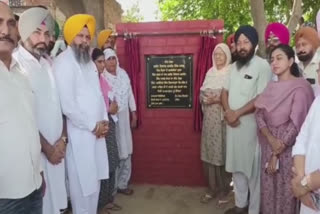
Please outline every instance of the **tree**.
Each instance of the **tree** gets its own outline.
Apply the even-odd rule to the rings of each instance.
[[[98,32],[105,28],[104,25],[104,0],[55,0],[56,4],[66,16],[67,17],[71,16],[78,13],[83,13],[94,14],[94,15],[96,19],[96,32]]]
[[[316,14],[320,7],[319,0],[304,0],[302,4],[302,0],[224,0],[160,0],[159,5],[163,20],[182,20],[205,19],[223,19],[225,23],[225,27],[230,33],[235,31],[240,25],[247,24],[253,24],[258,30],[260,41],[260,54],[264,53],[264,40],[263,35],[267,22],[272,22],[277,21],[288,25],[290,31],[293,32],[297,25],[300,17],[304,14],[306,21],[315,20]]]
[[[125,11],[125,14],[122,19],[123,22],[140,22],[144,20],[143,16],[140,13],[140,11],[138,2],[136,2],[132,7]]]

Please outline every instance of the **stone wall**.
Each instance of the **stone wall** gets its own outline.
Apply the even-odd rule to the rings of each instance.
[[[52,14],[57,20],[60,26],[63,26],[63,24],[67,17],[65,15],[56,4],[54,0],[20,0],[21,4],[20,6],[14,6],[13,9],[15,13],[19,14],[23,12],[25,10],[33,6],[39,5],[43,5],[47,7],[51,10]],[[121,22],[121,17],[123,13],[123,11],[120,4],[115,0],[105,0],[104,3],[105,13],[104,17],[105,27],[115,29],[116,24]]]

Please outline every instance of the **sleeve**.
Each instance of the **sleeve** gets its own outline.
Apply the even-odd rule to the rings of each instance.
[[[258,109],[256,113],[256,117],[257,125],[259,129],[259,130],[265,127],[267,127],[267,125],[264,119],[264,114],[262,109]]]
[[[295,139],[298,134],[298,130],[296,128],[293,122],[291,121],[290,121],[287,128],[286,129],[283,139],[282,139],[285,145],[288,146],[293,146],[295,142]]]
[[[312,121],[314,117],[314,112],[318,110],[317,109],[319,106],[320,98],[318,97],[314,102],[311,107],[309,112],[304,122],[296,139],[295,145],[293,146],[292,155],[292,156],[301,155],[306,155],[306,152],[310,134],[312,126]]]
[[[302,123],[305,119],[307,115],[308,109],[311,107],[307,104],[309,103],[307,98],[304,92],[298,89],[294,96],[293,102],[291,106],[290,118],[290,122],[289,123],[282,139],[284,142],[286,146],[292,146],[294,145],[296,136],[297,136],[302,125]]]
[[[58,89],[62,110],[65,116],[76,126],[81,129],[87,130],[91,132],[95,127],[97,121],[91,121],[85,112],[83,112],[77,107],[79,106],[77,102],[76,93],[76,75],[74,74],[74,70],[70,69],[66,69],[64,62],[56,61],[53,68],[56,80],[56,84]]]
[[[272,74],[271,69],[269,64],[264,60],[263,63],[259,64],[259,65],[261,69],[259,73],[259,75],[257,85],[257,94],[259,94],[263,92],[269,82],[272,78]]]

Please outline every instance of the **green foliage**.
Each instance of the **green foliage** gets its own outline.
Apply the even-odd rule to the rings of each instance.
[[[225,28],[229,31],[227,34],[235,31],[241,24],[253,24],[250,9],[250,4],[249,0],[159,0],[159,6],[162,16],[162,20],[184,20],[207,19],[222,19],[225,23]],[[272,22],[277,21],[285,24],[289,21],[293,4],[293,0],[264,0],[265,4],[265,14],[268,22]],[[314,21],[317,13],[320,7],[320,0],[303,0],[303,10],[305,21]]]
[[[141,15],[138,2],[136,2],[132,7],[125,11],[125,15],[122,18],[122,22],[140,22],[144,20],[143,16]]]

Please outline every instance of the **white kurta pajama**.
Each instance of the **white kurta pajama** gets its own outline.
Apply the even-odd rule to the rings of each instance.
[[[307,175],[315,171],[320,169],[320,134],[319,130],[320,124],[320,97],[317,97],[313,103],[306,118],[298,136],[295,144],[292,151],[292,156],[299,155],[305,155],[305,174]],[[300,214],[320,214],[320,211],[315,211],[307,207],[302,204],[301,207]]]
[[[116,136],[119,153],[120,161],[120,165],[117,171],[117,187],[120,189],[127,189],[128,185],[131,175],[131,156],[133,152],[132,134],[131,132],[129,108],[131,112],[136,111],[136,105],[129,78],[125,70],[119,67],[119,63],[117,58],[118,65],[117,68],[116,75],[113,75],[106,71],[103,74],[106,79],[112,88],[112,92],[115,94],[115,98],[117,102],[119,107],[118,114],[118,121],[116,125]],[[112,50],[106,50],[111,53],[109,55],[116,56]],[[110,58],[108,56],[105,51],[106,58]]]
[[[21,46],[20,45],[14,55],[14,56],[19,63],[22,71],[28,78],[31,84],[32,89],[35,96],[37,125],[42,136],[52,145],[61,137],[63,129],[63,122],[61,108],[58,93],[50,64],[46,59],[42,58],[39,61],[29,53],[26,49]],[[43,201],[43,213],[48,214],[60,214],[60,209],[65,209],[67,206],[67,198],[65,182],[65,164],[63,159],[59,165],[54,165],[50,163],[43,153],[42,155],[42,160],[44,168],[44,175],[47,187]]]
[[[108,179],[109,174],[107,150],[104,138],[98,138],[91,132],[95,127],[97,122],[108,119],[103,97],[100,88],[96,67],[93,62],[82,65],[77,62],[72,49],[70,47],[58,56],[54,63],[54,72],[60,97],[63,112],[67,119],[67,127],[69,143],[67,147],[67,152],[66,157],[71,199],[73,210],[73,214],[95,214],[97,211],[98,199],[100,188],[100,179]]]
[[[248,194],[250,190],[249,209],[249,214],[259,214],[260,192],[260,146],[258,142],[256,121],[254,113],[250,113],[239,118],[240,125],[236,127],[227,126],[227,132],[226,143],[227,147],[226,151],[226,171],[233,173],[234,186],[235,192],[235,203],[237,207],[242,208],[246,207],[248,204]],[[270,67],[266,60],[264,60],[257,56],[254,56],[249,62],[240,69],[236,68],[236,63],[233,64],[230,73],[229,80],[224,87],[228,92],[229,95],[228,100],[230,109],[235,110],[242,107],[252,100],[263,91],[267,84],[271,80],[272,76]]]

